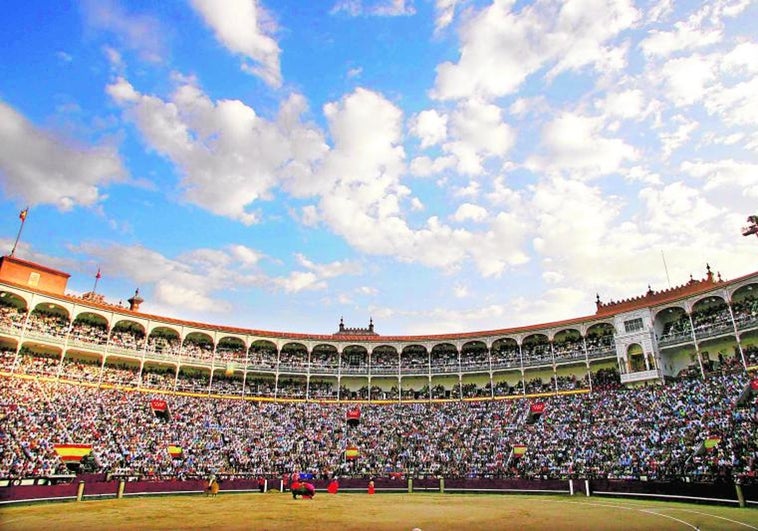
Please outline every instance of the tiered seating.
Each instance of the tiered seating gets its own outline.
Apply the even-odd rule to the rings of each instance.
[[[746,381],[743,376],[726,374],[702,379],[685,379],[662,387],[598,390],[607,374],[595,374],[595,393],[540,398],[546,406],[542,418],[533,424],[523,423],[530,399],[465,402],[361,404],[361,425],[345,430],[345,404],[243,401],[179,395],[156,395],[7,377],[0,378],[2,422],[0,426],[0,477],[50,474],[64,470],[51,445],[62,442],[92,444],[97,469],[104,472],[123,471],[148,475],[180,475],[222,470],[233,472],[279,474],[297,469],[321,476],[332,474],[382,475],[394,472],[456,476],[514,476],[532,478],[582,477],[635,478],[643,475],[653,479],[684,475],[707,482],[737,475],[754,477],[758,460],[758,442],[754,437],[758,415],[756,404],[737,410],[734,404]],[[711,452],[695,457],[694,450],[708,435],[718,435],[722,442]],[[169,420],[157,418],[148,405],[156,397],[168,402]],[[342,459],[342,450],[348,441],[361,449],[361,458],[352,463]],[[517,443],[528,446],[524,456],[514,459],[510,452]],[[167,445],[183,447],[182,459],[171,459]],[[284,381],[280,389],[296,394],[301,384],[291,387]],[[265,393],[265,382],[248,382],[250,390],[260,383]],[[533,381],[526,386],[551,385]],[[429,393],[428,387],[414,392]]]

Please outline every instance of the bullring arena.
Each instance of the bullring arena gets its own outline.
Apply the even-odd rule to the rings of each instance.
[[[758,272],[728,281],[707,267],[703,277],[664,291],[650,291],[624,301],[597,301],[594,315],[518,328],[429,336],[381,336],[373,326],[352,329],[340,321],[335,333],[319,335],[232,328],[141,313],[139,292],[124,306],[110,304],[94,292],[78,297],[66,294],[67,273],[6,255],[0,263],[0,528],[36,529],[53,521],[60,529],[143,528],[350,529],[757,529],[758,315]],[[293,479],[315,485],[313,499],[293,499],[288,490]],[[205,495],[210,477],[219,481],[218,496]],[[337,479],[338,494],[327,493],[328,484]]]

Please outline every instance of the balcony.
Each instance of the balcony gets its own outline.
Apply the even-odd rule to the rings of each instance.
[[[616,355],[615,345],[608,346],[610,347],[592,349],[588,350],[587,358],[591,360],[603,358],[615,358],[617,354]]]
[[[690,330],[686,330],[678,333],[670,334],[661,338],[658,343],[660,348],[665,347],[680,345],[686,343],[693,343],[692,334]]]
[[[355,366],[351,365],[343,365],[341,368],[341,374],[344,376],[355,376],[368,375],[368,366],[366,365]]]
[[[653,380],[661,380],[662,376],[661,371],[657,369],[642,371],[632,372],[634,373],[621,374],[621,383],[623,384],[646,381]]]

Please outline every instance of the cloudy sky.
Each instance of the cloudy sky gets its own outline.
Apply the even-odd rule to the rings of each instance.
[[[180,318],[268,330],[332,333],[343,315],[348,326],[366,326],[372,316],[379,334],[412,334],[483,330],[592,315],[596,292],[604,300],[625,298],[703,277],[706,263],[728,280],[757,270],[758,240],[740,236],[747,216],[758,211],[758,1],[675,2],[671,0],[480,1],[476,0],[173,0],[162,2],[113,0],[7,1],[0,21],[0,213],[0,243],[7,254],[18,231],[20,209],[31,207],[16,255],[69,271],[71,293],[90,291],[100,267],[98,291],[114,304],[140,289],[145,311]]]

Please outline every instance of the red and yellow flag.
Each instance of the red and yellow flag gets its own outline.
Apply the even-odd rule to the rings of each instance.
[[[88,444],[57,444],[53,447],[63,462],[80,462],[83,457],[89,454],[92,450],[92,445]]]
[[[514,457],[519,457],[523,456],[526,452],[527,450],[527,446],[522,444],[518,444],[513,446],[513,453]]]
[[[173,445],[169,445],[168,448],[168,452],[171,456],[171,457],[176,459],[181,457],[183,452],[183,448],[179,446]]]

